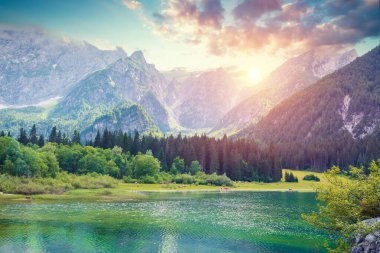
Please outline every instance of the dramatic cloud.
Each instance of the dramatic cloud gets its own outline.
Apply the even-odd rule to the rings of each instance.
[[[281,4],[279,0],[246,0],[234,8],[233,12],[233,16],[234,16],[236,20],[256,20],[261,16],[270,12],[278,10],[281,10]]]
[[[243,0],[231,9],[230,13],[226,13],[220,0],[167,0],[160,11],[153,14],[153,19],[146,18],[156,33],[163,35],[168,38],[172,38],[192,43],[201,43],[207,45],[211,53],[219,54],[260,50],[273,51],[283,50],[289,52],[298,53],[314,47],[326,45],[340,45],[345,46],[354,44],[365,38],[379,35],[379,2],[375,0],[296,0],[291,2],[278,0]]]
[[[190,0],[169,0],[165,9],[164,9],[159,13],[154,13],[153,16],[160,22],[166,21],[167,24],[174,23],[180,23],[186,25],[192,25],[207,26],[216,28],[220,28],[224,18],[223,14],[224,10],[220,1],[221,0],[201,0],[198,5],[196,1]]]
[[[128,7],[128,8],[133,10],[140,9],[142,8],[142,4],[139,1],[135,0],[123,0],[124,5]]]

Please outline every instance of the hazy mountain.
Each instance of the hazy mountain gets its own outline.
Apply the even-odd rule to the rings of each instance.
[[[123,105],[115,107],[112,111],[102,116],[95,120],[93,124],[85,129],[81,134],[81,137],[86,140],[94,139],[98,131],[101,133],[106,129],[110,131],[121,131],[124,133],[132,133],[137,130],[141,134],[155,134],[160,133],[159,129],[156,126],[151,118],[150,118],[142,107],[134,104],[132,105],[127,104],[123,104]]]
[[[78,124],[78,128],[81,129],[88,126],[97,118],[108,112],[114,107],[126,101],[139,104],[144,108],[157,126],[164,132],[170,130],[169,121],[169,117],[164,104],[166,85],[166,81],[153,65],[146,63],[145,59],[141,51],[137,51],[129,57],[120,59],[106,68],[95,72],[74,85],[68,93],[52,111],[48,118],[69,122],[75,120]]]
[[[358,56],[355,50],[340,52],[333,48],[317,48],[287,61],[270,74],[268,78],[261,82],[253,95],[230,110],[216,125],[210,132],[215,135],[220,135],[225,134],[232,135],[247,127],[248,125],[255,124],[275,106],[293,94],[309,86],[324,76],[333,72],[349,63]]]
[[[218,70],[204,72],[198,75],[192,75],[181,82],[174,84],[173,90],[175,93],[174,103],[170,104],[180,125],[186,128],[197,129],[213,127],[221,118],[224,114],[240,101],[240,92],[241,88],[229,74],[224,69],[216,69]]]
[[[80,42],[65,40],[51,35],[46,32],[36,29],[30,28],[26,30],[3,27],[0,30],[0,104],[5,105],[17,105],[34,104],[52,98],[62,96],[70,87],[90,73],[103,68],[120,58],[126,57],[126,53],[122,49],[110,50],[101,50],[85,42]]]
[[[294,142],[313,143],[325,139],[331,139],[335,140],[345,136],[358,140],[373,135],[380,141],[380,47],[378,46],[363,56],[358,58],[354,61],[341,69],[325,77],[309,87],[295,94],[278,105],[255,126],[248,127],[239,134],[240,137],[254,137],[266,143],[281,143]]]

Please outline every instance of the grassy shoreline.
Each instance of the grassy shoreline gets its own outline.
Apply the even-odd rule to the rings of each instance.
[[[6,194],[0,195],[0,204],[17,201],[30,202],[63,201],[77,201],[102,202],[106,201],[113,202],[137,200],[142,200],[147,199],[145,192],[195,192],[200,191],[207,192],[220,192],[222,187],[218,186],[204,185],[186,185],[170,183],[172,184],[144,184],[120,183],[114,188],[84,189],[71,190],[60,194],[38,194],[29,196],[18,194]],[[235,187],[228,187],[228,191],[280,191],[284,192],[288,191],[303,192],[314,192],[318,184],[323,184],[325,179],[322,173],[319,173],[304,171],[284,170],[283,173],[287,172],[291,172],[300,179],[298,183],[279,182],[271,183],[249,182],[235,182]],[[322,180],[319,182],[301,180],[306,174],[313,174],[319,177]]]

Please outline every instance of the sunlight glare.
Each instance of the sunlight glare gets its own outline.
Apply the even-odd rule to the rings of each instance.
[[[261,76],[257,69],[251,69],[249,73],[249,77],[251,81],[251,82],[255,83],[259,81],[261,78]]]

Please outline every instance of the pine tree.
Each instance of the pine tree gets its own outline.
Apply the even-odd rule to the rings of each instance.
[[[28,139],[26,131],[25,131],[23,127],[22,129],[21,127],[20,132],[18,139],[19,142],[25,145],[29,142],[29,139]]]
[[[105,149],[108,148],[109,138],[109,133],[107,128],[103,131],[103,135],[101,140],[101,144],[100,146]]]
[[[140,143],[139,132],[137,131],[135,131],[135,133],[132,145],[131,152],[132,155],[136,155],[140,150]]]
[[[59,144],[63,142],[62,134],[60,130],[59,130],[57,135],[56,142],[57,143]]]
[[[36,125],[34,123],[30,132],[29,139],[32,144],[38,144],[38,140],[37,133]]]
[[[101,143],[101,137],[100,132],[98,129],[97,134],[95,138],[93,146],[96,147],[100,147]]]
[[[76,130],[74,130],[73,138],[72,139],[72,143],[75,144],[80,144],[80,136],[78,131]]]
[[[44,136],[41,134],[39,137],[38,141],[38,145],[39,147],[43,147],[45,144]]]
[[[50,134],[49,137],[48,141],[51,142],[57,142],[57,130],[55,125],[52,129]]]

